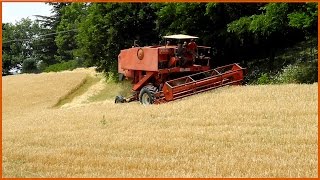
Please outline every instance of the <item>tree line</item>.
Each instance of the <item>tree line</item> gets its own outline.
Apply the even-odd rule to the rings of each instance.
[[[279,49],[291,46],[298,42],[317,36],[317,26],[318,20],[317,3],[51,3],[53,16],[37,16],[37,20],[24,19],[15,24],[7,23],[2,24],[3,36],[3,50],[2,69],[5,74],[12,66],[32,58],[42,69],[54,64],[72,61],[81,66],[96,66],[98,71],[103,71],[109,73],[117,73],[117,57],[121,49],[130,48],[135,39],[140,46],[163,43],[162,36],[179,33],[199,36],[198,44],[212,47],[212,66],[216,66],[235,62],[239,62],[247,65],[254,62],[258,59],[263,59],[270,66],[266,68],[273,69],[275,65],[275,54]]]

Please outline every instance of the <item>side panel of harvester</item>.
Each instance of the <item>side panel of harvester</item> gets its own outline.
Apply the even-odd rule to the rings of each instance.
[[[152,71],[158,71],[158,50],[157,48],[143,47],[135,47],[129,49],[121,50],[120,55],[119,53],[118,59],[119,63],[118,70],[120,73],[127,74],[125,71],[127,70],[131,70]]]

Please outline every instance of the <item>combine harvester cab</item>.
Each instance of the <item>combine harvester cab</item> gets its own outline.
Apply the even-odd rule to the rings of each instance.
[[[209,65],[210,61],[210,47],[202,46],[197,46],[193,40],[199,37],[179,34],[179,35],[164,36],[163,38],[178,41],[177,45],[168,44],[161,46],[134,47],[120,51],[118,58],[118,71],[121,77],[132,80],[133,86],[132,90],[133,94],[131,97],[125,98],[121,96],[116,96],[115,103],[121,103],[139,100],[141,104],[157,104],[171,101],[224,86],[229,85],[238,85],[242,84],[244,77],[244,69],[237,64],[232,64],[211,69]],[[182,45],[182,40],[185,43]]]

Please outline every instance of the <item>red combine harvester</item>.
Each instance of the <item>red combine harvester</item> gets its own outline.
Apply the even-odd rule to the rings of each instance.
[[[122,80],[125,77],[132,80],[133,86],[133,95],[127,99],[122,96],[116,96],[115,103],[123,103],[138,100],[143,104],[157,104],[174,100],[227,85],[240,85],[244,78],[244,69],[237,64],[232,64],[212,69],[211,70],[209,65],[210,59],[209,55],[211,47],[197,46],[193,40],[199,37],[179,34],[179,35],[164,36],[164,38],[173,41],[178,41],[177,45],[171,45],[169,41],[163,46],[159,46],[134,47],[127,49],[121,50],[118,59],[118,71]],[[181,41],[184,41],[183,46]]]

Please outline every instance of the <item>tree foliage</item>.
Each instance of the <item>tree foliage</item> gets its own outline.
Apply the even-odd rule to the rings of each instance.
[[[34,53],[34,44],[33,39],[36,38],[39,33],[40,29],[39,24],[28,19],[23,19],[14,25],[10,23],[5,23],[2,25],[3,35],[3,42],[2,73],[7,74],[9,70],[17,64],[21,64],[25,59],[36,56]]]
[[[256,51],[260,56],[264,54],[268,58],[270,70],[274,68],[274,60],[275,54],[279,48],[287,46],[293,42],[301,40],[304,34],[315,34],[316,25],[309,29],[302,27],[311,27],[317,17],[317,4],[313,3],[296,4],[282,3],[268,3],[259,9],[260,12],[249,16],[242,17],[232,22],[227,25],[227,31],[236,35],[235,37],[239,40],[246,43],[247,47],[251,47],[254,45],[261,50]],[[306,16],[301,14],[308,14],[311,16]],[[262,49],[264,53],[261,52]]]
[[[317,3],[307,3],[302,5],[296,6],[292,9],[292,4],[284,3],[270,3],[260,8],[261,12],[260,14],[256,14],[249,16],[242,17],[228,24],[228,32],[232,32],[238,34],[236,35],[241,36],[249,32],[256,36],[261,36],[267,38],[277,33],[285,34],[289,32],[292,27],[297,28],[301,30],[313,27],[314,28],[316,24],[317,20]],[[309,31],[314,31],[314,29],[309,29]]]
[[[216,66],[236,62],[247,64],[258,62],[258,59],[263,59],[265,63],[269,65],[268,70],[281,69],[280,65],[286,63],[278,62],[274,55],[282,48],[288,47],[302,40],[311,38],[317,35],[318,3],[197,3],[49,3],[52,7],[52,16],[39,16],[36,22],[23,22],[16,24],[3,24],[3,41],[19,38],[37,37],[30,41],[25,41],[3,44],[3,70],[7,71],[15,64],[31,56],[49,66],[56,63],[65,64],[65,62],[70,61],[87,66],[96,66],[99,71],[117,73],[117,57],[121,50],[133,46],[134,42],[141,46],[164,43],[161,36],[180,33],[198,36],[198,44],[212,46],[212,66]]]
[[[31,58],[28,58],[23,61],[22,70],[23,73],[36,73],[37,71],[37,61],[35,59]]]
[[[289,22],[289,26],[302,30],[306,33],[307,37],[308,35],[316,33],[317,26],[318,20],[318,4],[316,3],[307,3],[297,8],[296,11],[292,12],[293,13],[288,14]]]
[[[40,35],[45,35],[40,38],[35,42],[36,46],[35,48],[35,52],[38,56],[38,58],[42,60],[46,65],[50,65],[59,62],[56,58],[58,48],[55,42],[56,36],[57,28],[61,20],[62,13],[61,10],[68,4],[66,3],[49,3],[52,7],[51,16],[35,16],[38,17],[36,21],[40,23],[41,29]]]
[[[116,3],[99,3],[93,4],[88,8],[88,14],[86,18],[79,26],[79,33],[77,36],[77,41],[79,44],[79,48],[77,51],[77,55],[84,58],[89,66],[94,65],[98,67],[98,70],[103,70],[107,72],[112,71],[116,71],[117,67],[117,57],[121,49],[128,48],[133,45],[134,40],[138,40],[139,44],[151,44],[156,36],[155,30],[155,15],[153,9],[150,4],[142,3]]]
[[[57,26],[56,31],[57,35],[55,39],[55,42],[57,46],[57,55],[54,57],[59,61],[66,61],[74,59],[74,52],[78,47],[78,45],[76,41],[76,37],[78,28],[78,26],[81,21],[86,15],[87,6],[83,3],[72,3],[62,7],[61,10],[61,18],[60,22]],[[61,32],[66,32],[64,33],[59,33]]]

